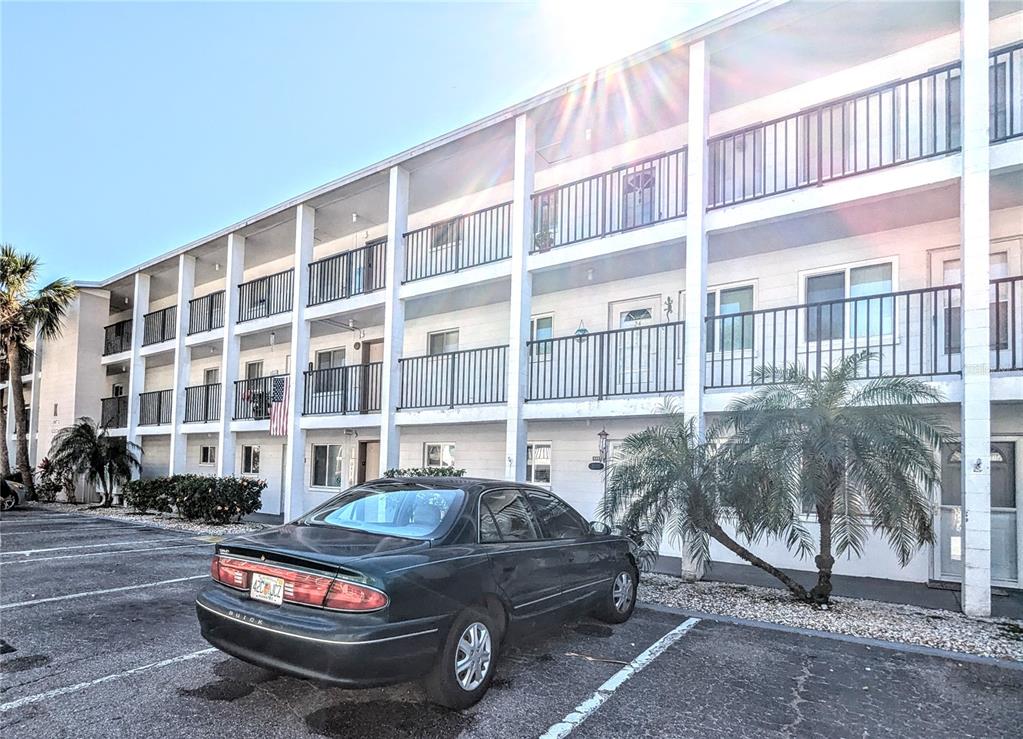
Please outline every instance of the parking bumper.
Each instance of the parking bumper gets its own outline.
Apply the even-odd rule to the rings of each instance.
[[[215,647],[235,657],[268,669],[348,687],[372,687],[416,679],[429,671],[435,662],[449,619],[441,617],[393,623],[368,619],[365,615],[334,612],[286,604],[280,607],[251,601],[244,593],[236,593],[220,586],[212,585],[199,594],[195,604],[202,636]]]

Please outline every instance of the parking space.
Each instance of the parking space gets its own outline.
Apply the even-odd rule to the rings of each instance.
[[[902,735],[1009,735],[1019,726],[1023,671],[863,647],[845,642],[704,621],[675,634],[686,618],[640,608],[628,623],[613,628],[587,619],[510,647],[501,655],[493,688],[480,704],[461,714],[430,706],[416,684],[355,692],[272,674],[213,651],[199,635],[192,602],[207,573],[211,544],[185,534],[76,516],[58,516],[28,509],[5,515],[0,523],[0,671],[0,732],[4,737],[219,736],[248,737],[532,737],[570,732],[572,736],[801,735],[847,736],[853,734],[898,733]]]

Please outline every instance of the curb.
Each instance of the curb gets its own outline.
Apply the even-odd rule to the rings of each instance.
[[[881,640],[770,622],[677,608],[640,600],[638,607],[651,611],[676,616],[694,617],[703,620],[813,637],[906,653],[935,657],[962,662],[987,665],[1014,671],[1023,672],[1023,662],[951,651],[934,647]]]

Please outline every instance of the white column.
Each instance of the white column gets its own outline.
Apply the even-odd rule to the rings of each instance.
[[[303,502],[305,484],[305,433],[301,426],[302,411],[304,400],[304,371],[309,358],[309,342],[310,328],[305,316],[308,291],[308,266],[313,257],[315,211],[311,206],[303,204],[297,207],[294,251],[293,302],[291,330],[291,360],[289,374],[291,394],[288,410],[288,430],[285,466],[283,515],[285,521],[289,521],[304,513]]]
[[[528,267],[528,257],[533,233],[531,197],[534,189],[535,159],[535,125],[527,113],[517,117],[515,123],[514,170],[511,235],[511,278],[509,344],[507,373],[507,412],[505,480],[524,481],[526,473],[527,424],[522,416],[527,387],[528,356],[526,343],[529,337],[531,314],[532,282]]]
[[[686,229],[685,264],[685,354],[683,412],[685,417],[695,419],[698,432],[702,437],[704,429],[703,394],[705,379],[705,332],[707,272],[707,235],[705,227],[706,199],[706,143],[708,128],[708,65],[706,45],[703,40],[689,47],[689,79]]]
[[[701,438],[705,430],[704,407],[705,363],[706,331],[705,333],[708,240],[705,225],[706,203],[706,142],[708,131],[709,102],[708,96],[709,65],[705,41],[700,41],[689,47],[689,59],[687,147],[687,179],[684,318],[685,324],[683,413],[685,418],[694,420],[697,432]],[[688,580],[698,580],[703,574],[702,568],[682,551],[679,553],[681,576]]]
[[[139,424],[140,396],[145,388],[146,359],[140,353],[144,332],[144,316],[148,311],[150,288],[150,275],[138,272],[135,276],[131,332],[131,350],[129,379],[127,391],[128,397],[128,413],[127,436],[128,441],[139,445],[140,438],[136,430]]]
[[[225,284],[223,341],[220,377],[221,383],[220,428],[217,457],[217,474],[223,476],[234,475],[236,466],[235,453],[235,435],[230,429],[233,412],[235,382],[238,378],[239,366],[240,339],[235,331],[238,309],[238,286],[242,281],[244,269],[245,237],[235,232],[228,236]]]
[[[40,424],[40,402],[41,390],[40,386],[42,359],[44,348],[44,340],[38,327],[34,336],[34,349],[31,374],[32,378],[31,394],[28,431],[29,457],[30,464],[34,467],[39,461],[37,455]]]
[[[189,324],[190,304],[194,293],[196,258],[188,254],[181,254],[179,258],[177,302],[175,329],[174,381],[172,397],[172,403],[169,475],[181,474],[186,470],[187,436],[183,433],[186,393],[190,372],[191,349],[185,344]]]
[[[379,473],[400,466],[400,435],[396,422],[395,409],[400,396],[400,371],[398,361],[401,356],[404,342],[404,305],[400,298],[400,287],[404,272],[405,253],[403,239],[407,230],[409,187],[409,172],[397,166],[390,169],[385,286],[385,303],[382,386],[381,393],[380,466]]]
[[[989,243],[990,239],[989,202],[989,30],[988,3],[975,0],[963,0],[961,41],[962,73],[961,117],[962,123],[961,224],[962,308],[961,332],[963,389],[961,428],[962,432],[962,496],[965,548],[962,596],[963,611],[969,615],[988,616],[991,608],[990,442],[990,287]]]

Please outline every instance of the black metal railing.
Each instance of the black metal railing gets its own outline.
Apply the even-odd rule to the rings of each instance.
[[[382,375],[382,362],[305,371],[304,376],[304,392],[303,415],[368,413],[380,411]]]
[[[145,314],[143,318],[143,338],[142,345],[147,346],[175,338],[176,332],[176,305],[164,309]]]
[[[679,392],[683,391],[685,322],[671,322],[638,327],[597,332],[527,342],[527,401],[594,397],[595,398],[641,394]]]
[[[114,396],[101,399],[101,406],[100,423],[102,427],[109,428],[126,428],[128,423],[128,413],[129,409],[127,396]]]
[[[506,401],[507,345],[490,347],[409,358],[399,359],[400,377],[400,390],[399,409],[458,406],[502,403]]]
[[[286,376],[282,375],[271,376],[235,381],[234,411],[233,418],[237,420],[263,420],[269,418],[272,404],[273,385],[275,381],[279,382],[284,381]]]
[[[850,176],[957,151],[961,146],[961,89],[960,64],[956,62],[924,73],[827,102],[799,112],[708,139],[708,208],[715,208],[803,188]],[[991,141],[999,141],[1023,135],[1023,98],[1016,79],[1023,57],[1023,44],[991,53]]]
[[[682,148],[629,164],[532,195],[534,236],[531,252],[537,252],[685,216],[686,206],[686,184],[687,150]]]
[[[293,299],[293,268],[238,285],[239,297],[238,323],[287,312],[292,309]]]
[[[172,419],[173,390],[163,390],[139,393],[139,425],[142,426],[170,424]]]
[[[1018,276],[991,280],[991,347],[992,351],[991,370],[997,372],[1023,370],[1023,276]]]
[[[383,288],[385,283],[387,238],[383,238],[369,242],[365,246],[328,257],[309,264],[309,287],[308,306],[316,305],[374,291]]]
[[[131,350],[132,332],[132,322],[130,318],[104,327],[104,344],[103,355],[109,355]]]
[[[1020,73],[1023,68],[1023,42],[991,52],[991,69],[990,73],[991,87],[991,111],[990,134],[992,143],[999,142],[1023,136],[1023,90],[1021,90]]]
[[[198,423],[216,421],[220,419],[221,385],[217,383],[185,387],[185,400],[184,423]]]
[[[956,374],[960,372],[958,309],[962,293],[958,284],[707,317],[706,324],[705,386],[709,388],[725,388],[783,383],[787,365],[799,364],[816,376],[855,354],[867,352],[871,358],[860,366],[859,375],[863,379],[887,376],[911,377]]]
[[[404,235],[405,247],[405,268],[404,281],[408,282],[502,260],[511,257],[511,203],[507,202],[408,232]]]
[[[193,299],[190,303],[188,334],[191,335],[224,327],[225,299],[225,291],[218,291],[202,297]]]

